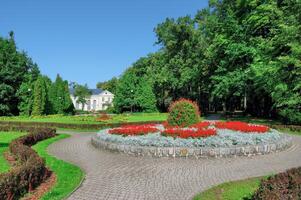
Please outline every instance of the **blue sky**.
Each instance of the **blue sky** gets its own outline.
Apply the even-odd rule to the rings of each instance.
[[[155,45],[156,39],[153,29],[158,23],[162,22],[168,17],[176,17],[188,15],[194,15],[198,10],[207,6],[207,0],[89,0],[6,0],[1,2],[0,22],[1,26],[0,31],[0,35],[7,37],[10,30],[15,31],[15,38],[19,49],[24,50],[28,53],[39,66],[43,74],[45,74],[54,79],[58,72],[65,79],[83,84],[86,83],[93,88],[97,82],[107,80],[114,76],[118,76],[128,67],[140,57],[157,50],[160,47]]]

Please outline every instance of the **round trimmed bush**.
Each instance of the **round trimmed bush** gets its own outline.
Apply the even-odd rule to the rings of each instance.
[[[181,99],[172,103],[169,107],[169,115],[167,121],[169,125],[174,126],[186,127],[194,124],[198,122],[199,122],[200,115],[200,111],[198,105],[194,102],[190,100],[186,99]]]

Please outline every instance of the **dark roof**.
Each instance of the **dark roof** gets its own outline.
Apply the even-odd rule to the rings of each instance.
[[[101,89],[90,89],[90,90],[92,94],[93,95],[97,95],[103,92],[103,90]]]
[[[103,90],[101,89],[90,89],[92,95],[97,95],[103,92]],[[71,95],[74,95],[75,89],[74,88],[70,88],[69,91]]]

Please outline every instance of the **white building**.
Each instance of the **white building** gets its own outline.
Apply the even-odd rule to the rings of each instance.
[[[88,111],[98,111],[105,110],[109,107],[112,106],[113,98],[114,98],[114,94],[106,90],[96,89],[92,89],[90,90],[92,95],[90,97],[86,99],[86,103],[83,110]],[[82,110],[82,105],[81,103],[77,103],[77,99],[74,95],[74,90],[72,89],[70,89],[70,93],[72,101],[76,110]]]

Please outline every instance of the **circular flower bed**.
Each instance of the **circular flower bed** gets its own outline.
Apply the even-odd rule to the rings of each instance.
[[[277,131],[266,126],[249,124],[242,122],[209,122],[205,121],[186,127],[169,126],[167,123],[124,126],[117,128],[102,130],[91,140],[94,146],[125,152],[127,153],[155,155],[159,152],[175,156],[180,155],[201,155],[207,152],[206,155],[211,154],[223,156],[224,155],[238,155],[243,154],[248,155],[268,153],[274,151],[278,151],[286,148],[291,145],[291,138]]]

